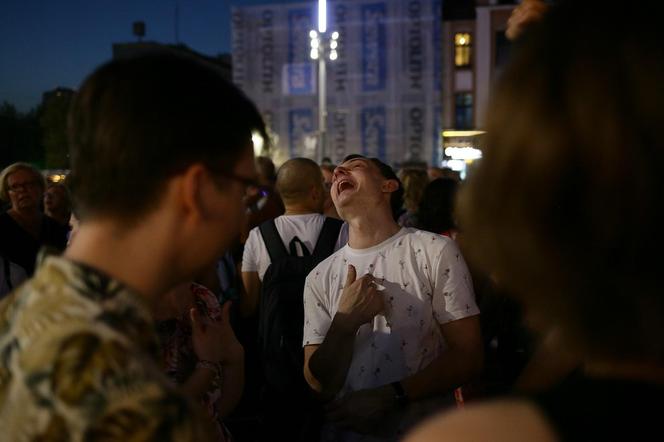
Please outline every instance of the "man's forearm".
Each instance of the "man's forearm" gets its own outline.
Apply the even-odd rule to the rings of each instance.
[[[313,354],[309,361],[309,369],[311,373],[321,385],[321,393],[325,398],[330,399],[335,396],[342,387],[345,381],[351,362],[353,354],[355,336],[358,328],[348,325],[346,319],[343,314],[337,313],[334,318],[323,342]]]

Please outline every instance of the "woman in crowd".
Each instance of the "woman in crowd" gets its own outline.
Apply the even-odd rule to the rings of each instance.
[[[400,176],[404,190],[404,207],[405,211],[401,214],[398,220],[398,224],[404,227],[414,227],[417,221],[415,215],[423,195],[425,188],[429,182],[426,170],[413,168],[406,168],[401,171]]]
[[[62,225],[43,213],[41,208],[45,186],[45,181],[39,170],[26,163],[14,163],[3,170],[0,174],[0,199],[11,202],[11,208],[0,215],[0,251],[5,258],[23,268],[28,277],[32,275],[34,271],[37,254],[42,246],[51,246],[60,251],[64,250],[67,240],[67,226]]]
[[[61,183],[49,183],[44,194],[44,210],[47,215],[56,221],[61,225],[68,226],[70,221],[71,209],[71,200],[69,191],[65,185]]]
[[[415,227],[420,229],[450,237],[455,239],[457,231],[453,212],[454,204],[458,187],[458,182],[451,178],[439,178],[430,182],[425,189],[417,210],[416,221]]]

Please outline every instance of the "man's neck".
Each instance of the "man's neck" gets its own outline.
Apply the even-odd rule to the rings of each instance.
[[[393,220],[392,215],[386,212],[366,210],[356,216],[350,216],[345,219],[349,226],[349,247],[356,249],[366,249],[378,245],[396,234],[402,228]]]
[[[291,215],[300,215],[320,213],[308,205],[306,204],[285,204],[285,211],[284,215],[290,216]]]
[[[82,224],[75,239],[65,252],[65,257],[99,270],[118,280],[143,297],[151,306],[180,279],[174,264],[177,258],[173,257],[159,228],[145,226],[126,230],[113,223],[89,221]]]

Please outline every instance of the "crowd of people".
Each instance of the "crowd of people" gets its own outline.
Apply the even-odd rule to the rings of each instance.
[[[513,13],[508,36],[518,39],[514,57],[499,79],[491,104],[484,157],[465,182],[449,169],[406,166],[398,172],[379,159],[352,153],[337,164],[294,157],[276,168],[269,157],[254,157],[252,134],[269,139],[261,115],[252,102],[210,64],[168,51],[109,62],[93,72],[77,92],[68,119],[71,171],[65,183],[47,183],[40,171],[25,163],[11,164],[0,173],[0,196],[6,204],[0,219],[0,437],[9,440],[373,441],[490,440],[646,440],[659,433],[657,408],[664,389],[664,305],[658,287],[662,190],[664,91],[659,85],[664,69],[662,31],[652,15],[614,10],[598,16],[596,0],[549,5],[526,0]]]

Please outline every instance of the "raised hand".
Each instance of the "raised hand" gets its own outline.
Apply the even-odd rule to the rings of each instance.
[[[355,266],[349,265],[346,283],[341,296],[337,313],[344,315],[351,326],[358,328],[363,324],[371,322],[376,315],[384,311],[385,307],[384,295],[377,289],[373,275],[367,274],[357,279]]]
[[[541,20],[545,13],[548,11],[549,7],[543,0],[524,0],[521,4],[514,9],[508,21],[507,26],[506,35],[509,40],[513,40],[520,36],[525,28],[530,24]]]
[[[244,352],[232,329],[230,322],[230,308],[233,301],[227,301],[222,307],[222,312],[220,320],[213,320],[205,316],[195,308],[190,308],[190,315],[192,327],[192,339],[194,351],[199,359],[206,360],[223,365],[235,363],[243,357]]]

